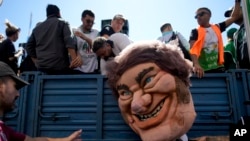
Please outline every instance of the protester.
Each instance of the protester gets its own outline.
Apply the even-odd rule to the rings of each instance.
[[[112,34],[121,32],[124,25],[126,21],[126,20],[123,15],[119,14],[116,14],[113,18],[111,22],[111,25],[105,25],[100,32],[100,36],[107,38],[112,35]]]
[[[4,117],[4,115],[8,112],[12,111],[15,107],[15,101],[19,96],[19,92],[18,90],[25,86],[29,84],[29,83],[25,81],[18,77],[14,71],[5,63],[0,61],[0,112],[0,117]],[[80,130],[76,131],[69,136],[64,138],[57,138],[41,137],[33,138],[27,135],[15,131],[11,128],[6,125],[2,119],[0,121],[0,141],[81,141],[80,137],[81,135],[82,130]]]
[[[224,65],[226,70],[231,69],[236,69],[236,53],[234,43],[234,39],[233,41],[234,33],[238,30],[235,28],[229,28],[231,29],[227,30],[227,42],[224,48],[224,62],[225,60]]]
[[[18,58],[22,55],[22,51],[21,49],[18,53],[13,43],[17,41],[19,37],[19,33],[21,29],[15,26],[8,21],[6,21],[6,28],[5,32],[7,37],[5,40],[3,40],[0,46],[0,61],[2,61],[9,65],[17,75],[18,71]]]
[[[95,52],[97,56],[101,58],[100,63],[100,67],[101,73],[102,75],[106,75],[106,62],[111,60],[116,56],[127,46],[133,42],[133,41],[129,39],[129,38],[126,34],[122,33],[115,33],[108,37],[108,39],[104,37],[97,37],[93,42],[93,52]]]
[[[248,48],[247,41],[246,29],[245,29],[243,16],[242,9],[241,7],[239,10],[240,12],[239,19],[234,22],[236,24],[240,26],[238,30],[236,32],[234,36],[234,44],[235,44],[237,60],[238,68],[245,69],[250,69],[250,64]],[[225,17],[229,17],[232,12],[234,9],[234,7],[232,7],[232,8],[228,10],[224,13]]]
[[[75,49],[74,42],[70,28],[68,22],[61,19],[60,10],[56,5],[49,4],[46,9],[47,17],[46,21],[41,22],[34,28],[30,37],[27,44],[26,49],[28,54],[32,59],[39,71],[49,74],[73,74],[80,72],[72,69],[82,65],[82,61],[80,55],[77,54]],[[69,59],[68,53],[71,57]]]
[[[77,28],[78,29],[73,29],[73,32],[76,38],[77,50],[81,57],[83,63],[80,67],[74,68],[84,73],[99,73],[98,66],[98,62],[97,57],[93,51],[92,50],[92,43],[95,38],[99,35],[99,31],[95,29],[92,28],[94,24],[95,17],[94,13],[90,10],[84,10],[81,17],[82,25]]]
[[[162,36],[158,37],[158,41],[159,40],[165,43],[168,43],[174,40],[178,40],[177,43],[178,41],[178,46],[179,46],[183,53],[185,58],[191,60],[190,54],[189,52],[190,48],[190,44],[189,43],[180,32],[174,31],[173,30],[172,25],[170,23],[166,23],[162,25],[160,29],[162,34]]]
[[[195,18],[197,21],[199,25],[199,27],[192,30],[191,33],[189,43],[190,41],[190,48],[191,46],[190,52],[194,65],[194,71],[197,75],[200,78],[204,76],[204,72],[209,73],[220,73],[225,71],[224,64],[224,48],[223,41],[221,33],[229,26],[238,19],[240,4],[237,0],[235,4],[236,9],[229,18],[222,22],[217,24],[212,24],[210,23],[210,19],[212,15],[212,13],[209,8],[203,7],[199,8],[196,12]]]

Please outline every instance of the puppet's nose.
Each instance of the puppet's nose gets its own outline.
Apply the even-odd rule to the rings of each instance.
[[[137,94],[135,93],[133,97],[133,98],[131,106],[132,111],[134,114],[138,114],[146,112],[152,100],[152,98],[150,94]]]

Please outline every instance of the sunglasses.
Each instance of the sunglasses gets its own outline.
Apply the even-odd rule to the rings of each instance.
[[[92,20],[86,20],[87,24],[94,24],[94,21]]]
[[[203,12],[205,11],[198,13],[195,17],[196,20],[198,17],[201,17],[205,15],[206,13],[207,15],[207,12]]]

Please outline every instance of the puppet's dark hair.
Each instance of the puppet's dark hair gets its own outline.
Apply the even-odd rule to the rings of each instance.
[[[127,47],[121,52],[119,56],[115,57],[114,61],[109,62],[106,67],[107,71],[108,82],[116,97],[118,98],[118,94],[116,88],[117,82],[125,71],[139,64],[151,62],[156,64],[158,67],[183,81],[184,84],[188,87],[190,84],[190,79],[189,79],[191,72],[192,66],[184,59],[183,55],[180,55],[180,51],[176,46],[166,45],[164,43],[157,41],[146,41],[142,42],[136,42],[132,44]]]

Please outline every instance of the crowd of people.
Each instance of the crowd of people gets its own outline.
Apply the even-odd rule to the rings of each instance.
[[[88,73],[93,74],[106,74],[105,70],[106,62],[118,55],[125,47],[133,42],[127,35],[121,32],[126,20],[122,14],[116,14],[109,25],[105,25],[100,31],[92,28],[95,20],[95,14],[90,10],[84,10],[81,15],[81,20],[82,24],[79,27],[71,29],[69,23],[62,19],[59,8],[55,5],[48,4],[46,11],[47,17],[43,22],[39,22],[33,30],[29,38],[25,48],[29,61],[29,65],[26,65],[27,61],[22,62],[18,70],[17,60],[23,53],[19,52],[18,56],[13,43],[17,40],[20,29],[8,23],[6,29],[6,40],[1,34],[1,40],[5,39],[1,45],[0,50],[0,60],[10,65],[16,73],[18,73],[29,70],[31,66],[30,71],[36,70],[49,74],[84,74]],[[250,67],[246,37],[244,26],[242,10],[239,1],[232,8],[225,12],[226,20],[220,23],[214,25],[210,23],[212,12],[206,7],[199,8],[196,12],[195,18],[199,27],[192,30],[188,41],[180,32],[174,31],[171,23],[165,23],[160,28],[162,35],[156,39],[166,43],[170,43],[174,40],[178,40],[173,43],[178,44],[185,57],[193,62],[194,72],[199,77],[203,77],[205,73],[216,72],[224,72],[229,69],[234,69],[238,68],[245,69],[249,69]],[[233,22],[241,27],[238,29],[229,29],[228,43],[223,43],[222,34]]]
[[[82,24],[77,28],[71,29],[69,23],[62,19],[59,8],[55,5],[49,4],[46,9],[47,18],[42,22],[37,23],[31,34],[25,47],[25,51],[33,64],[38,70],[47,74],[100,74],[107,75],[109,79],[109,83],[114,93],[119,98],[119,107],[126,122],[144,140],[171,140],[175,139],[187,140],[185,133],[189,130],[193,123],[196,115],[189,89],[189,77],[192,72],[201,78],[206,73],[220,73],[230,69],[240,68],[241,69],[250,69],[250,64],[244,24],[240,0],[236,0],[233,8],[225,12],[226,20],[216,24],[211,24],[210,20],[212,13],[209,8],[203,7],[197,9],[195,17],[199,26],[192,30],[188,41],[180,32],[174,32],[171,23],[167,23],[159,27],[162,35],[153,42],[134,43],[127,35],[120,32],[126,21],[123,15],[119,14],[115,15],[112,20],[110,25],[106,25],[99,31],[92,28],[95,20],[95,14],[90,10],[84,10],[81,15],[81,20]],[[13,100],[19,96],[18,90],[29,83],[16,76],[20,73],[17,63],[17,59],[24,53],[16,50],[13,42],[17,41],[21,29],[6,21],[6,37],[0,34],[0,93],[3,98],[1,98],[0,112],[1,116],[9,110],[12,110],[13,106],[3,105],[4,97],[11,94]],[[0,126],[7,134],[8,138],[15,137],[14,140],[32,140],[32,138],[23,134],[17,133],[0,122]],[[174,115],[173,118],[169,117],[165,119],[162,113],[158,111],[146,116],[144,114],[147,109],[147,105],[153,104],[156,108],[158,103],[159,108]],[[227,30],[228,43],[224,44],[221,33],[225,31],[233,23],[240,25],[239,29],[234,28]],[[80,137],[81,130],[75,132],[70,136],[59,140],[74,140]],[[176,105],[176,109],[167,110],[168,106],[171,102]],[[145,124],[144,120],[151,118],[153,116],[158,116],[160,120],[155,120],[151,119]],[[180,50],[175,48],[171,50],[171,44],[178,46]],[[159,123],[159,121],[161,126],[157,128],[150,128]],[[181,50],[183,58],[179,56]],[[0,140],[7,137],[0,136]],[[175,126],[175,130],[171,131],[173,126]],[[39,138],[42,140],[48,140],[45,138]],[[173,134],[162,134],[168,132]],[[165,100],[170,97],[172,100]],[[184,123],[179,123],[180,119]],[[142,92],[148,92],[143,95]],[[185,112],[185,116],[181,116]]]

